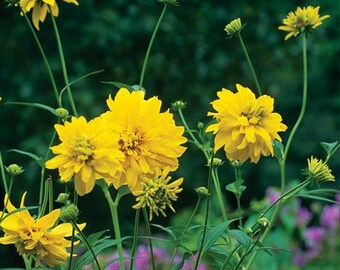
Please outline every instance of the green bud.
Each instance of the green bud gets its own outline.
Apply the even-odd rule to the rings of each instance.
[[[179,4],[177,0],[157,0],[160,2],[166,4],[177,6],[179,6]]]
[[[259,218],[257,221],[257,223],[262,227],[260,228],[264,228],[268,227],[269,223],[269,220],[265,217],[261,217],[263,218]]]
[[[238,168],[242,166],[242,162],[241,162],[237,160],[234,160],[230,162],[231,166],[235,167],[233,168]]]
[[[235,19],[225,26],[225,29],[224,29],[229,37],[231,37],[236,33],[241,31],[243,27],[240,18],[236,18],[238,19]]]
[[[213,158],[213,162],[212,163],[213,167],[218,167],[222,165],[223,163],[221,159],[217,158]]]
[[[243,230],[249,235],[252,235],[253,233],[253,231],[251,227],[248,227]]]
[[[10,165],[7,167],[6,166],[6,171],[12,176],[14,177],[15,176],[19,175],[25,171],[18,165],[16,164],[12,164]]]
[[[197,126],[199,130],[200,128],[200,130],[204,128],[204,124],[202,122],[198,122]]]
[[[186,108],[186,102],[185,102],[181,100],[177,101],[176,101],[171,104],[172,105],[172,109],[175,111],[181,110]]]
[[[64,108],[57,108],[55,111],[57,117],[62,118],[60,119],[66,120],[69,115],[69,112]]]
[[[61,209],[62,210],[60,215],[60,219],[64,222],[68,222],[76,220],[77,217],[79,213],[78,207],[74,204],[70,204]]]
[[[69,194],[65,193],[60,193],[58,196],[58,197],[55,201],[60,203],[67,204],[69,201],[68,202]]]
[[[200,198],[202,198],[210,196],[210,193],[209,193],[207,188],[205,187],[199,187],[195,189],[195,190]]]

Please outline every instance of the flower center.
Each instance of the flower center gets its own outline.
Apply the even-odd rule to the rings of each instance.
[[[86,161],[86,160],[90,159],[93,154],[94,147],[86,137],[85,135],[82,136],[77,138],[75,142],[74,154],[77,158],[78,159],[82,161]]]
[[[140,133],[136,131],[132,131],[131,129],[126,129],[125,131],[120,134],[120,138],[118,143],[121,151],[130,156],[135,156],[139,154],[141,150],[140,147],[142,143],[143,139],[143,135]]]
[[[253,104],[248,104],[248,105],[244,111],[238,119],[238,123],[243,126],[253,125],[257,125],[259,126],[261,125],[261,121],[265,114],[265,111],[262,105],[256,108]]]

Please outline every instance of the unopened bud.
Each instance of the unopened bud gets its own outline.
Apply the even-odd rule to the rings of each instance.
[[[212,163],[213,167],[217,167],[221,166],[223,162],[222,161],[221,159],[217,158],[213,158],[213,162]]]
[[[14,177],[14,176],[21,175],[19,174],[23,173],[24,170],[19,165],[15,164],[13,164],[9,165],[7,168],[6,166],[6,170],[10,175]]]
[[[76,220],[77,217],[79,213],[78,207],[74,204],[70,204],[66,206],[62,209],[60,216],[60,219],[64,222],[68,222]]]
[[[248,235],[252,235],[253,233],[253,229],[250,227],[245,228],[244,230]]]
[[[257,221],[257,223],[262,227],[260,228],[264,228],[268,227],[269,223],[269,220],[267,218],[263,217],[261,219],[260,217]]]
[[[225,26],[225,29],[224,29],[229,37],[231,37],[236,33],[241,31],[243,27],[240,18],[236,18],[238,19],[235,19]]]
[[[59,197],[54,201],[65,204],[68,202],[69,194],[65,193],[61,193],[57,196]]]
[[[197,126],[199,130],[200,129],[203,129],[204,128],[204,124],[202,122],[198,122]]]
[[[57,108],[55,111],[57,117],[62,119],[65,120],[66,120],[69,115],[68,109],[67,111],[65,108]]]
[[[158,0],[158,1],[163,3],[166,4],[177,6],[179,5],[178,1],[176,0]]]
[[[172,109],[175,111],[181,110],[186,108],[186,102],[182,101],[183,100],[179,100],[172,103]]]
[[[205,187],[199,187],[195,189],[195,190],[200,198],[206,197],[210,196],[210,193],[209,193],[207,188]]]

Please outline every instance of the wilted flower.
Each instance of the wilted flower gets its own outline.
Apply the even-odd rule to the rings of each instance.
[[[178,187],[183,183],[183,178],[180,178],[170,183],[171,178],[169,175],[168,177],[169,169],[167,168],[162,171],[159,169],[157,169],[156,174],[152,177],[144,177],[141,182],[142,186],[142,190],[135,192],[136,199],[137,203],[132,207],[136,209],[145,207],[149,207],[149,217],[151,222],[153,217],[153,213],[158,216],[160,212],[164,216],[166,216],[165,211],[168,206],[174,213],[175,211],[172,205],[172,201],[176,201],[178,197],[177,194],[181,192],[182,188]]]
[[[35,259],[35,266],[38,267],[42,261],[50,267],[63,264],[70,255],[67,251],[66,248],[71,246],[71,241],[65,239],[65,237],[70,237],[72,234],[72,225],[68,223],[65,223],[55,226],[60,214],[60,209],[56,209],[46,215],[35,220],[27,210],[17,211],[8,198],[7,193],[4,202],[6,206],[7,213],[0,212],[0,215],[4,217],[1,221],[0,224],[5,234],[4,236],[0,238],[0,244],[15,244],[16,247],[19,254]],[[26,191],[21,198],[20,208],[25,207],[24,203]],[[80,224],[79,228],[83,229],[86,224]]]
[[[110,111],[102,114],[102,118],[112,133],[118,136],[117,142],[120,150],[125,154],[125,160],[122,164],[124,171],[117,172],[113,180],[113,185],[117,189],[122,185],[127,185],[132,193],[143,188],[140,179],[146,174],[150,176],[156,172],[156,169],[161,169],[168,167],[169,171],[175,171],[178,167],[178,159],[184,152],[186,148],[180,145],[188,141],[183,135],[185,127],[176,126],[172,115],[168,110],[165,112],[160,112],[162,102],[156,97],[145,100],[143,91],[135,91],[130,93],[127,89],[121,88],[117,93],[113,101],[111,95],[107,101]]]
[[[60,175],[61,181],[68,182],[74,175],[75,187],[78,194],[82,196],[92,191],[96,180],[103,179],[110,183],[116,172],[122,170],[121,163],[124,158],[123,153],[119,150],[118,143],[118,135],[110,132],[109,131],[102,120],[98,118],[87,122],[84,117],[72,117],[71,122],[65,122],[64,126],[56,123],[55,128],[59,136],[61,142],[59,145],[51,147],[52,152],[57,155],[45,163],[47,169],[58,169]]]
[[[47,12],[51,12],[54,17],[57,17],[59,14],[59,8],[57,4],[57,0],[20,0],[20,5],[24,13],[25,13],[29,12],[32,8],[32,20],[35,27],[39,30],[39,22],[44,22],[45,18],[46,18]],[[76,5],[79,5],[77,1],[78,0],[61,0],[68,3],[72,3]]]
[[[306,7],[298,7],[295,12],[289,12],[288,16],[283,20],[283,25],[279,26],[278,29],[289,33],[285,36],[285,40],[287,40],[292,36],[296,37],[297,36],[304,31],[308,31],[312,30],[321,25],[323,20],[330,17],[329,15],[319,16],[319,6],[315,8],[311,6]]]
[[[215,135],[215,152],[223,146],[228,160],[236,160],[243,162],[250,158],[252,162],[257,163],[261,155],[266,156],[273,155],[274,153],[272,142],[275,139],[281,142],[281,138],[278,133],[286,130],[287,126],[281,122],[283,118],[277,113],[273,113],[274,103],[274,99],[266,95],[256,98],[254,93],[249,89],[238,84],[236,85],[238,92],[234,93],[224,88],[216,94],[219,98],[211,103],[217,113],[209,112],[207,116],[213,116],[218,122],[209,126],[206,130],[207,133],[212,131]]]
[[[308,160],[308,168],[304,170],[304,174],[309,178],[315,181],[335,181],[335,177],[331,174],[331,170],[328,165],[321,160],[322,159],[318,160],[316,157],[315,159],[313,156]]]

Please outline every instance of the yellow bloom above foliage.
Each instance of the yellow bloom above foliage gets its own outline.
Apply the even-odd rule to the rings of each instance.
[[[71,247],[71,241],[64,238],[72,236],[72,225],[69,223],[65,223],[55,226],[56,223],[60,214],[60,209],[57,209],[42,217],[35,220],[30,214],[28,210],[13,212],[17,210],[11,203],[6,193],[4,202],[8,213],[0,212],[1,219],[0,224],[5,234],[4,236],[0,238],[0,244],[15,244],[17,250],[20,255],[25,255],[30,258],[34,258],[36,267],[40,266],[41,261],[45,263],[50,267],[63,264],[70,255],[65,248]],[[25,207],[24,203],[26,191],[21,198],[20,208]],[[83,229],[86,224],[82,224],[78,226]]]
[[[162,171],[159,169],[157,169],[155,175],[151,177],[145,176],[142,181],[142,190],[138,191],[135,194],[137,203],[132,207],[136,209],[147,207],[149,208],[149,218],[151,222],[154,213],[158,216],[160,212],[164,217],[166,217],[165,211],[168,206],[174,213],[175,211],[172,205],[172,201],[176,201],[178,197],[177,194],[181,192],[182,188],[178,187],[183,183],[183,178],[178,179],[169,184],[172,177],[168,176],[169,171],[168,167]]]
[[[20,0],[20,5],[24,13],[25,13],[29,12],[32,8],[32,20],[35,27],[39,30],[39,22],[44,22],[45,18],[46,18],[47,12],[51,12],[54,17],[57,17],[59,14],[59,9],[57,4],[57,0]],[[77,1],[75,0],[61,0],[68,3],[72,3],[76,5],[79,5]]]
[[[95,181],[102,178],[108,182],[111,182],[111,179],[117,172],[122,170],[121,163],[124,159],[124,154],[118,149],[118,135],[113,133],[108,130],[103,121],[99,118],[87,122],[84,117],[72,117],[71,122],[65,122],[66,125],[56,124],[55,128],[59,136],[61,142],[59,145],[51,147],[52,152],[57,155],[45,163],[47,169],[58,169],[62,181],[68,182],[74,175],[75,185],[76,192],[81,196],[92,191]]]
[[[322,24],[322,21],[330,17],[329,15],[319,16],[319,6],[315,8],[311,6],[306,7],[298,7],[295,12],[289,12],[288,16],[283,20],[283,25],[278,27],[278,29],[284,31],[288,32],[284,40],[286,40],[293,36],[295,37],[304,31],[309,31],[314,29]]]
[[[111,110],[101,115],[104,121],[105,121],[113,133],[119,136],[118,142],[119,148],[125,155],[125,160],[123,164],[124,172],[117,172],[113,183],[116,189],[123,185],[127,185],[133,193],[143,188],[139,180],[145,174],[154,174],[157,168],[162,168],[169,167],[170,172],[178,169],[178,158],[182,155],[186,148],[180,145],[188,140],[183,136],[184,127],[176,126],[172,115],[168,110],[164,112],[160,112],[162,102],[156,97],[145,100],[143,91],[130,91],[122,87],[117,93],[113,101],[110,95],[106,103]]]
[[[250,89],[237,84],[238,93],[234,93],[224,88],[216,94],[219,98],[211,103],[217,113],[209,112],[207,116],[213,116],[218,122],[209,126],[206,130],[208,132],[214,132],[215,136],[215,145],[214,150],[216,151],[223,146],[228,160],[236,160],[243,162],[250,158],[252,162],[257,163],[261,155],[268,156],[274,154],[272,143],[274,139],[282,141],[278,133],[286,130],[287,126],[281,123],[282,119],[278,113],[273,113],[274,103],[274,99],[265,95],[256,98],[254,94]]]
[[[335,177],[332,175],[331,170],[328,165],[321,160],[316,159],[318,158],[311,157],[311,158],[307,160],[308,162],[308,167],[305,171],[306,176],[313,180],[318,181],[335,181]]]

